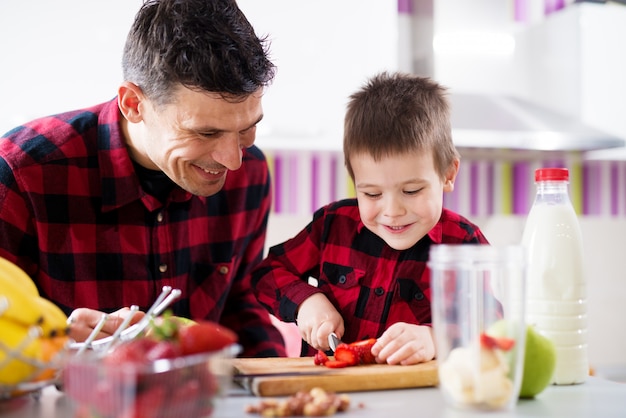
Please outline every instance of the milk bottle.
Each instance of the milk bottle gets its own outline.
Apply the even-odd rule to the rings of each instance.
[[[553,341],[557,352],[557,364],[552,383],[559,385],[583,383],[589,373],[587,349],[587,312],[586,285],[583,269],[583,254],[582,237],[577,217],[570,200],[567,187],[569,179],[568,169],[563,168],[542,168],[535,171],[536,197],[529,213],[523,233],[522,244],[527,248],[528,264],[527,303],[527,319],[539,332]]]

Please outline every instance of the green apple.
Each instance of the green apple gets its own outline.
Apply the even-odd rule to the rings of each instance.
[[[538,332],[532,325],[527,325],[523,373],[519,397],[522,398],[533,398],[544,390],[551,382],[556,365],[556,350],[552,341]],[[511,337],[513,331],[505,320],[500,320],[491,326],[488,331],[488,334],[498,337]]]
[[[556,350],[552,341],[546,337],[537,332],[533,326],[528,325],[527,328],[525,354],[523,378],[519,396],[522,398],[530,398],[534,397],[543,391],[551,382],[556,365]]]

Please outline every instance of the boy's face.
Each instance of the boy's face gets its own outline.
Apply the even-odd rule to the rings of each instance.
[[[351,157],[350,161],[353,169],[357,197],[361,219],[366,227],[381,238],[391,247],[397,250],[404,250],[410,248],[430,231],[437,223],[441,214],[443,202],[443,192],[452,191],[458,167],[458,159],[450,169],[445,179],[441,179],[435,168],[431,152],[416,152],[382,158],[377,162],[369,154],[359,154]]]

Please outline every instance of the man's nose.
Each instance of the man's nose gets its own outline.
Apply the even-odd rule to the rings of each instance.
[[[221,164],[228,169],[232,171],[240,168],[242,164],[242,157],[243,153],[242,151],[243,145],[242,145],[238,135],[234,135],[222,138],[216,150],[214,150],[212,157],[217,162]]]

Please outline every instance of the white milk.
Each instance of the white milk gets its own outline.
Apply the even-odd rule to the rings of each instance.
[[[528,216],[521,243],[528,249],[527,316],[528,323],[534,325],[539,332],[552,340],[557,350],[557,364],[553,379],[554,384],[572,384],[584,382],[589,372],[587,349],[587,315],[586,284],[583,271],[583,254],[582,237],[577,217],[567,194],[567,181],[561,186],[550,186],[549,194],[537,198]],[[538,194],[541,194],[542,185],[538,185]],[[566,197],[556,196],[564,192]]]

